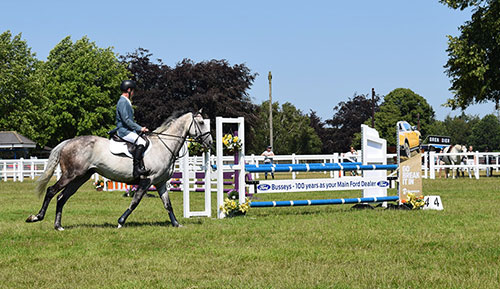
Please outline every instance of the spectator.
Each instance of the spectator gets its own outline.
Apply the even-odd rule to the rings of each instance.
[[[491,164],[491,156],[487,153],[489,152],[489,148],[487,146],[485,149],[485,165],[487,165],[486,168],[486,175],[487,177],[491,177],[492,175],[492,169],[489,165]]]
[[[273,162],[273,158],[274,154],[271,146],[268,146],[265,151],[260,155],[263,156],[264,156],[264,164],[272,164]],[[267,179],[268,173],[269,172],[265,172],[265,179]],[[274,174],[275,173],[271,172],[272,179],[274,179]]]
[[[350,162],[357,162],[357,152],[352,145],[350,148],[349,152],[345,153],[344,155],[345,159],[346,159]],[[353,170],[351,173],[352,176],[356,176],[357,174],[357,172]]]
[[[472,174],[473,166],[477,164],[476,158],[473,151],[473,147],[474,146],[470,145],[467,152],[468,153],[466,163],[468,165],[467,170],[468,170],[469,178],[472,178]]]

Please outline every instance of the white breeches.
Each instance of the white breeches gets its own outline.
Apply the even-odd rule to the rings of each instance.
[[[123,139],[131,143],[138,145],[146,145],[146,141],[136,133],[134,132],[130,132],[130,133],[126,135],[126,136],[121,139]]]

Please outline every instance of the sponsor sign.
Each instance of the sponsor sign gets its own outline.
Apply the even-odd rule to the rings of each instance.
[[[437,136],[432,135],[428,136],[428,140],[427,138],[429,144],[449,145],[451,144],[451,138],[446,136]]]
[[[360,190],[370,188],[385,188],[389,187],[389,182],[382,178],[362,178],[354,176],[346,176],[348,177],[337,178],[307,179],[285,180],[276,180],[268,181],[262,180],[258,186],[257,184],[257,193],[272,193],[295,192],[328,191],[354,190],[358,189]]]
[[[400,164],[399,169],[399,194],[400,200],[408,200],[407,193],[412,193],[418,196],[422,196],[422,189],[421,166],[421,154],[419,153]]]

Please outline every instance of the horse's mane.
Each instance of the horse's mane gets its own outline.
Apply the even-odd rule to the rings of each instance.
[[[174,121],[184,114],[186,113],[182,111],[174,111],[171,116],[166,119],[160,126],[153,131],[155,133],[161,133],[167,130],[171,125]]]

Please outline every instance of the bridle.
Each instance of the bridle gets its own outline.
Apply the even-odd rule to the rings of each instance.
[[[195,117],[199,115],[197,114],[193,114],[191,123],[188,129],[188,133],[190,131],[194,124],[195,128],[195,135],[194,140],[195,142],[204,143],[204,142],[210,135],[210,131],[203,133],[202,132],[200,125],[196,122]],[[164,136],[176,138],[181,139],[185,142],[188,135],[187,133],[185,136],[175,135],[165,133],[161,133],[151,132],[152,133],[150,134],[157,135],[160,141],[170,153],[174,156],[174,160],[178,160],[177,159],[184,156],[187,152],[184,155],[177,157],[173,150],[166,144],[160,136]]]

